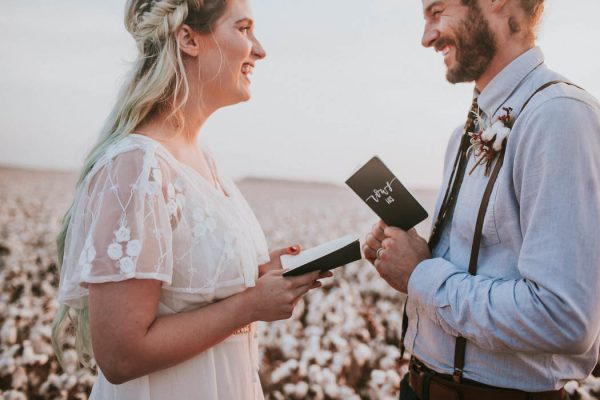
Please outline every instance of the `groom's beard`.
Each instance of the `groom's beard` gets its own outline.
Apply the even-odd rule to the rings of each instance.
[[[497,44],[494,34],[491,30],[487,21],[482,14],[478,7],[470,7],[468,14],[460,26],[455,33],[457,39],[457,43],[451,39],[442,38],[436,44],[436,48],[442,48],[449,44],[453,45],[456,50],[456,63],[454,67],[447,70],[446,76],[447,80],[451,83],[471,82],[477,80],[488,68],[497,51]]]

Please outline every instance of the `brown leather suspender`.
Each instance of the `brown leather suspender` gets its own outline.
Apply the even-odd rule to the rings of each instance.
[[[503,164],[507,142],[506,138],[503,143],[502,148],[493,171],[490,177],[482,199],[475,227],[468,272],[472,275],[476,275],[479,252],[481,243],[483,226],[490,199],[498,176]],[[461,382],[465,361],[466,339],[462,337],[457,337],[455,351],[453,380],[458,383]],[[539,88],[530,96],[521,109],[520,115],[525,108],[536,94],[553,85],[560,83],[564,83],[573,86],[580,87],[571,83],[562,81],[552,81],[543,85]]]

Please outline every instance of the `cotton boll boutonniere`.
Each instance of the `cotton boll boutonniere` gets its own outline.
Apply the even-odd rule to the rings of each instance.
[[[490,126],[486,127],[485,121],[478,115],[477,118],[477,125],[483,129],[478,132],[467,132],[470,138],[471,148],[474,156],[477,161],[475,165],[469,173],[470,176],[477,167],[485,163],[485,176],[489,176],[490,169],[493,162],[502,149],[503,144],[510,134],[514,121],[511,113],[513,109],[509,107],[503,107],[504,114],[498,117],[496,121]]]

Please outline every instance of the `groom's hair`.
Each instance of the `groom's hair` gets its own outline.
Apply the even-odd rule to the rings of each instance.
[[[521,32],[525,29],[527,39],[531,41],[535,41],[535,36],[536,30],[541,20],[544,9],[544,0],[512,0],[513,3],[521,9],[521,15],[517,15],[513,12],[509,19],[509,27],[512,33],[515,34]],[[462,0],[463,4],[469,7],[478,7],[479,4],[479,0]],[[521,26],[524,22],[525,27]]]

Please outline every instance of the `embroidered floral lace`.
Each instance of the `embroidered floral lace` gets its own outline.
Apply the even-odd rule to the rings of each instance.
[[[156,141],[137,134],[132,134],[111,147],[93,169],[77,192],[67,236],[64,261],[61,272],[59,300],[75,308],[85,307],[88,293],[87,284],[132,279],[156,279],[164,282],[163,289],[167,291],[201,295],[199,304],[217,300],[217,289],[223,289],[230,294],[254,285],[258,275],[258,265],[268,261],[267,245],[262,231],[254,215],[233,182],[219,178],[228,195],[217,189],[190,167],[181,163]]]

